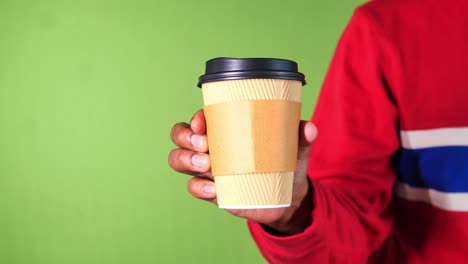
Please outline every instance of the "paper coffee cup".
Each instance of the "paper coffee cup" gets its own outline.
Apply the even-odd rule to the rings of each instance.
[[[204,112],[207,124],[207,134],[212,173],[214,175],[218,204],[220,208],[231,209],[272,208],[291,206],[294,172],[296,168],[298,141],[298,131],[300,119],[302,86],[305,84],[304,75],[298,72],[296,63],[288,60],[260,58],[251,59],[218,58],[207,61],[205,75],[201,76],[198,85],[203,88]]]

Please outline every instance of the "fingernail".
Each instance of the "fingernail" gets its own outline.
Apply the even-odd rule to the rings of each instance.
[[[204,193],[209,194],[215,194],[215,188],[214,184],[208,184],[204,186],[203,189]]]
[[[204,155],[203,155],[196,154],[192,156],[192,164],[197,167],[202,168],[206,166],[207,164],[207,157]]]
[[[203,146],[204,140],[203,136],[197,135],[195,134],[191,136],[191,141],[192,145],[198,148],[201,148]]]

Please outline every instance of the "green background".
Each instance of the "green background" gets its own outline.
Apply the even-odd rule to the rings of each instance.
[[[265,263],[249,235],[244,220],[235,218],[212,205],[192,198],[186,191],[187,176],[173,172],[167,165],[167,155],[173,147],[168,136],[173,123],[189,120],[192,114],[202,106],[201,92],[195,85],[207,59],[220,56],[249,57],[278,57],[296,60],[309,81],[304,90],[303,118],[309,118],[319,89],[337,41],[353,10],[363,0],[280,1],[264,0],[214,1],[130,1],[40,1],[0,0],[0,264],[187,263]]]

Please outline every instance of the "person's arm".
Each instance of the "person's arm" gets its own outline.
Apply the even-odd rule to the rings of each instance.
[[[385,81],[383,70],[386,62],[383,58],[389,56],[382,32],[373,24],[369,15],[362,8],[356,10],[338,45],[327,76],[324,83],[312,121],[318,127],[318,136],[312,147],[309,163],[308,173],[312,188],[309,189],[309,201],[303,203],[312,218],[312,224],[301,233],[290,236],[284,236],[253,221],[248,222],[251,233],[261,252],[270,263],[366,263],[383,248],[391,233],[393,217],[391,204],[392,190],[396,175],[392,160],[399,148],[399,141],[397,123],[397,110]]]

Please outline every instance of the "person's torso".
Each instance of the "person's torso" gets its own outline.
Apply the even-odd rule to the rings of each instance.
[[[383,69],[389,77],[387,82],[398,109],[398,116],[402,150],[399,158],[398,177],[395,189],[395,229],[396,241],[403,250],[409,263],[468,263],[468,1],[464,0],[437,1],[433,0],[377,0],[368,5],[392,46],[395,55],[383,63]]]

